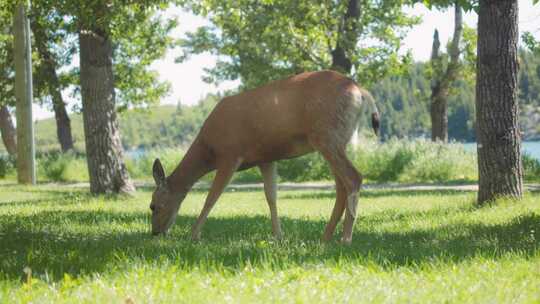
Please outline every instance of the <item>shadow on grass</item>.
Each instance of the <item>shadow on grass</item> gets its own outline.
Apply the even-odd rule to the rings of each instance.
[[[360,198],[397,197],[431,196],[436,195],[443,196],[450,196],[461,195],[471,193],[470,191],[454,190],[447,189],[443,190],[399,190],[362,190],[359,194]],[[282,199],[328,199],[326,198],[336,199],[335,191],[321,191],[305,192],[287,193],[287,191],[278,192],[279,198]]]
[[[23,197],[14,199],[9,197],[7,198],[0,198],[0,207],[15,207],[48,204],[53,204],[56,206],[61,206],[73,204],[86,201],[90,198],[95,197],[95,196],[87,192],[76,192],[56,190],[38,189],[31,189],[29,196],[40,196],[37,198],[27,198]],[[114,200],[119,195],[111,196],[110,200]]]
[[[412,212],[398,215],[389,211],[361,217],[355,231],[354,241],[351,246],[343,246],[335,242],[320,244],[319,239],[326,221],[281,217],[285,240],[278,242],[272,241],[269,217],[260,216],[210,217],[204,229],[202,242],[196,243],[190,242],[188,230],[196,217],[179,215],[170,235],[163,237],[151,237],[148,231],[149,215],[138,212],[92,211],[76,210],[41,211],[31,215],[16,215],[1,219],[0,242],[0,275],[10,279],[23,279],[23,267],[30,266],[37,275],[47,273],[51,280],[60,280],[66,272],[75,277],[86,274],[110,272],[139,263],[158,263],[167,262],[188,268],[199,267],[215,267],[236,270],[243,269],[248,262],[255,267],[260,266],[280,268],[309,264],[347,260],[352,263],[371,263],[387,268],[419,264],[436,260],[457,262],[479,256],[489,259],[495,259],[507,253],[514,253],[527,257],[537,254],[539,249],[540,229],[540,218],[538,214],[522,215],[502,224],[491,225],[454,223],[436,226],[428,230],[406,230],[402,232],[374,231],[369,229],[384,223],[411,221],[412,217],[427,216],[426,212]],[[435,209],[429,211],[429,216],[443,220],[449,213],[462,211],[453,209]]]

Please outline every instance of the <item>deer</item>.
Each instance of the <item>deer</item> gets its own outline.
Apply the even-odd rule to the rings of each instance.
[[[336,226],[345,213],[341,243],[351,244],[358,203],[358,195],[362,182],[362,176],[347,157],[346,147],[356,128],[361,114],[361,106],[365,100],[371,107],[372,127],[377,135],[379,126],[379,114],[373,97],[368,91],[360,87],[351,79],[335,71],[306,72],[269,83],[263,86],[223,98],[210,113],[183,158],[168,177],[159,159],[154,160],[152,171],[156,186],[150,204],[152,215],[152,235],[165,234],[173,224],[183,201],[187,194],[201,177],[215,170],[215,174],[199,216],[191,228],[191,240],[199,241],[202,228],[210,212],[235,172],[257,166],[262,174],[264,192],[270,211],[273,236],[277,239],[282,239],[282,233],[277,210],[277,161],[297,157],[314,152],[319,152],[328,164],[335,178],[336,200],[321,240],[327,242],[332,239]]]

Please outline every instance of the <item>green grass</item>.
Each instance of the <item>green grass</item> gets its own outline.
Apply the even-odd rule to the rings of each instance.
[[[192,192],[181,207],[180,215],[168,236],[156,238],[149,236],[149,202],[151,193],[143,188],[134,198],[91,196],[83,189],[46,185],[27,187],[2,183],[0,189],[0,302],[120,303],[131,300],[135,303],[297,302],[302,303],[331,302],[405,302],[532,303],[540,301],[540,194],[528,193],[522,202],[502,201],[480,208],[474,207],[475,194],[470,192],[374,190],[362,192],[359,220],[356,225],[353,243],[349,248],[336,241],[321,245],[319,238],[330,214],[335,196],[332,191],[280,191],[278,204],[285,240],[273,241],[267,207],[262,192],[229,192],[224,194],[211,214],[199,244],[189,241],[189,230],[202,205],[205,192]]]

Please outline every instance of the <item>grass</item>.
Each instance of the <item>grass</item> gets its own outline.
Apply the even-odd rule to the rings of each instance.
[[[533,303],[540,301],[540,193],[528,193],[522,202],[502,201],[480,208],[474,205],[475,194],[471,192],[437,191],[373,190],[363,192],[352,247],[341,246],[337,241],[321,245],[319,239],[336,197],[333,191],[280,191],[278,205],[285,238],[279,242],[272,239],[267,207],[262,191],[228,192],[220,199],[203,230],[203,241],[193,244],[189,239],[189,230],[202,205],[205,192],[192,192],[183,204],[178,219],[167,237],[154,238],[149,235],[149,190],[140,190],[134,197],[90,196],[85,189],[46,185],[27,187],[3,183],[0,190],[0,303],[31,302],[89,303],[98,302],[154,303],[289,302],[307,303],[324,302],[452,302],[456,303],[503,302]]]

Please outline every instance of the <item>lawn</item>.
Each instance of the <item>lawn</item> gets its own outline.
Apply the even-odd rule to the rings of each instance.
[[[475,194],[471,192],[437,191],[372,190],[362,192],[353,244],[349,247],[339,244],[338,240],[323,245],[319,240],[336,197],[333,191],[279,191],[278,206],[285,238],[279,242],[273,240],[267,207],[262,191],[237,191],[224,194],[210,216],[199,244],[189,241],[189,230],[202,205],[205,192],[192,192],[181,207],[180,214],[169,236],[156,238],[149,235],[149,213],[150,189],[142,189],[133,197],[92,197],[85,190],[62,185],[26,187],[3,183],[0,187],[0,303],[28,302],[173,303],[180,302],[233,303],[286,302],[305,303],[328,302],[419,302],[490,303],[499,302],[540,303],[540,193],[528,193],[523,202],[502,201],[480,208],[474,206]]]

